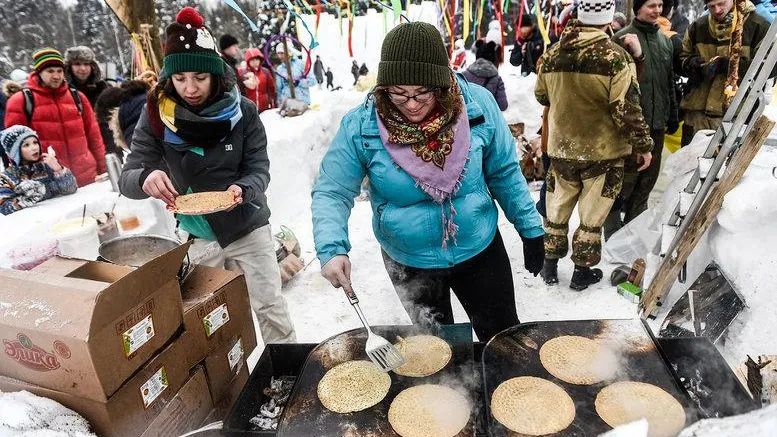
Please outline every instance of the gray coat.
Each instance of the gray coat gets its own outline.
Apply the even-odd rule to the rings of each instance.
[[[233,129],[228,137],[213,146],[206,148],[204,157],[190,152],[178,152],[153,133],[149,120],[148,105],[144,108],[134,131],[130,153],[124,166],[119,183],[121,193],[129,198],[141,199],[149,197],[141,188],[146,178],[155,168],[166,171],[177,191],[183,195],[190,187],[193,192],[214,191],[223,191],[233,184],[240,186],[243,191],[243,203],[232,210],[204,215],[216,236],[220,245],[225,247],[256,229],[268,224],[270,215],[265,194],[270,178],[266,135],[255,105],[243,96],[241,103],[242,118]]]
[[[470,65],[463,74],[468,82],[477,84],[486,88],[494,97],[501,111],[507,110],[508,104],[504,83],[499,75],[497,70],[493,63],[485,59],[480,58]]]

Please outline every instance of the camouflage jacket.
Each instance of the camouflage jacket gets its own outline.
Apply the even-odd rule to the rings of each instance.
[[[635,65],[630,55],[622,48],[610,40],[606,33],[596,28],[581,26],[577,21],[563,31],[560,42],[547,51],[542,57],[535,89],[535,96],[542,105],[549,107],[549,133],[548,152],[551,157],[584,162],[602,161],[625,157],[633,152],[646,153],[652,149],[653,143],[640,106],[640,96]]]
[[[721,37],[716,37],[710,28],[715,26],[713,15],[705,14],[692,23],[684,36],[680,58],[682,65],[682,74],[690,79],[688,85],[690,90],[685,96],[681,104],[682,108],[687,111],[704,111],[707,116],[720,117],[724,115],[723,106],[723,92],[728,74],[727,70],[719,70],[710,75],[704,76],[704,70],[690,60],[698,55],[705,64],[716,57],[729,58],[731,24]],[[741,48],[739,62],[739,81],[744,77],[760,44],[768,32],[769,24],[762,16],[755,12],[755,8],[749,0],[745,5],[746,16],[743,27]]]

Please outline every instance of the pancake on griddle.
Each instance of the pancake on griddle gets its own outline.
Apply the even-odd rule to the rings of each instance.
[[[390,406],[388,413],[388,421],[396,433],[403,437],[454,437],[462,431],[469,421],[470,417],[470,404],[460,393],[453,389],[445,386],[432,384],[426,384],[408,388],[397,394]]]
[[[684,428],[686,416],[683,407],[673,396],[657,386],[641,382],[621,381],[607,386],[600,391],[595,400],[595,408],[598,415],[609,425],[613,428],[645,417],[649,425],[648,437],[662,437],[675,436]]]
[[[549,373],[565,382],[578,385],[589,385],[612,379],[616,376],[618,367],[616,355],[609,349],[603,346],[601,342],[578,336],[560,336],[547,341],[542,346],[539,353],[542,365]]]
[[[535,436],[555,433],[564,430],[575,420],[575,406],[572,399],[563,388],[550,381],[540,378],[528,376],[523,376],[506,380],[496,388],[491,397],[491,411],[494,418],[507,428],[516,433]]]
[[[371,361],[348,361],[331,368],[318,383],[317,394],[324,407],[336,413],[347,413],[364,410],[377,404],[385,397],[389,390],[391,383],[391,377],[379,369]]]
[[[436,373],[443,369],[448,363],[452,356],[452,351],[448,343],[438,337],[430,335],[417,335],[406,338],[398,337],[398,341],[395,345],[401,354],[405,359],[405,364],[395,369],[394,372],[400,375],[414,377],[425,377]]]

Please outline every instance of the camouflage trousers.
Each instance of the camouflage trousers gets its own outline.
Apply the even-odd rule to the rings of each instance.
[[[563,258],[567,254],[569,245],[568,240],[569,220],[577,204],[581,223],[573,235],[571,260],[577,265],[590,267],[599,263],[601,256],[601,228],[622,186],[624,173],[624,159],[593,162],[581,162],[562,160],[553,158],[551,168],[547,177],[546,212],[546,230],[544,242],[546,258],[551,259]]]

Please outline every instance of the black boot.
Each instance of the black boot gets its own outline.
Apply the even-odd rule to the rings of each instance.
[[[543,266],[541,273],[540,273],[544,281],[547,285],[551,285],[558,284],[559,280],[558,279],[557,269],[558,259],[549,259],[545,258]]]
[[[570,288],[579,291],[586,289],[590,285],[597,283],[602,279],[603,275],[602,271],[597,268],[582,267],[576,265],[571,279]]]

